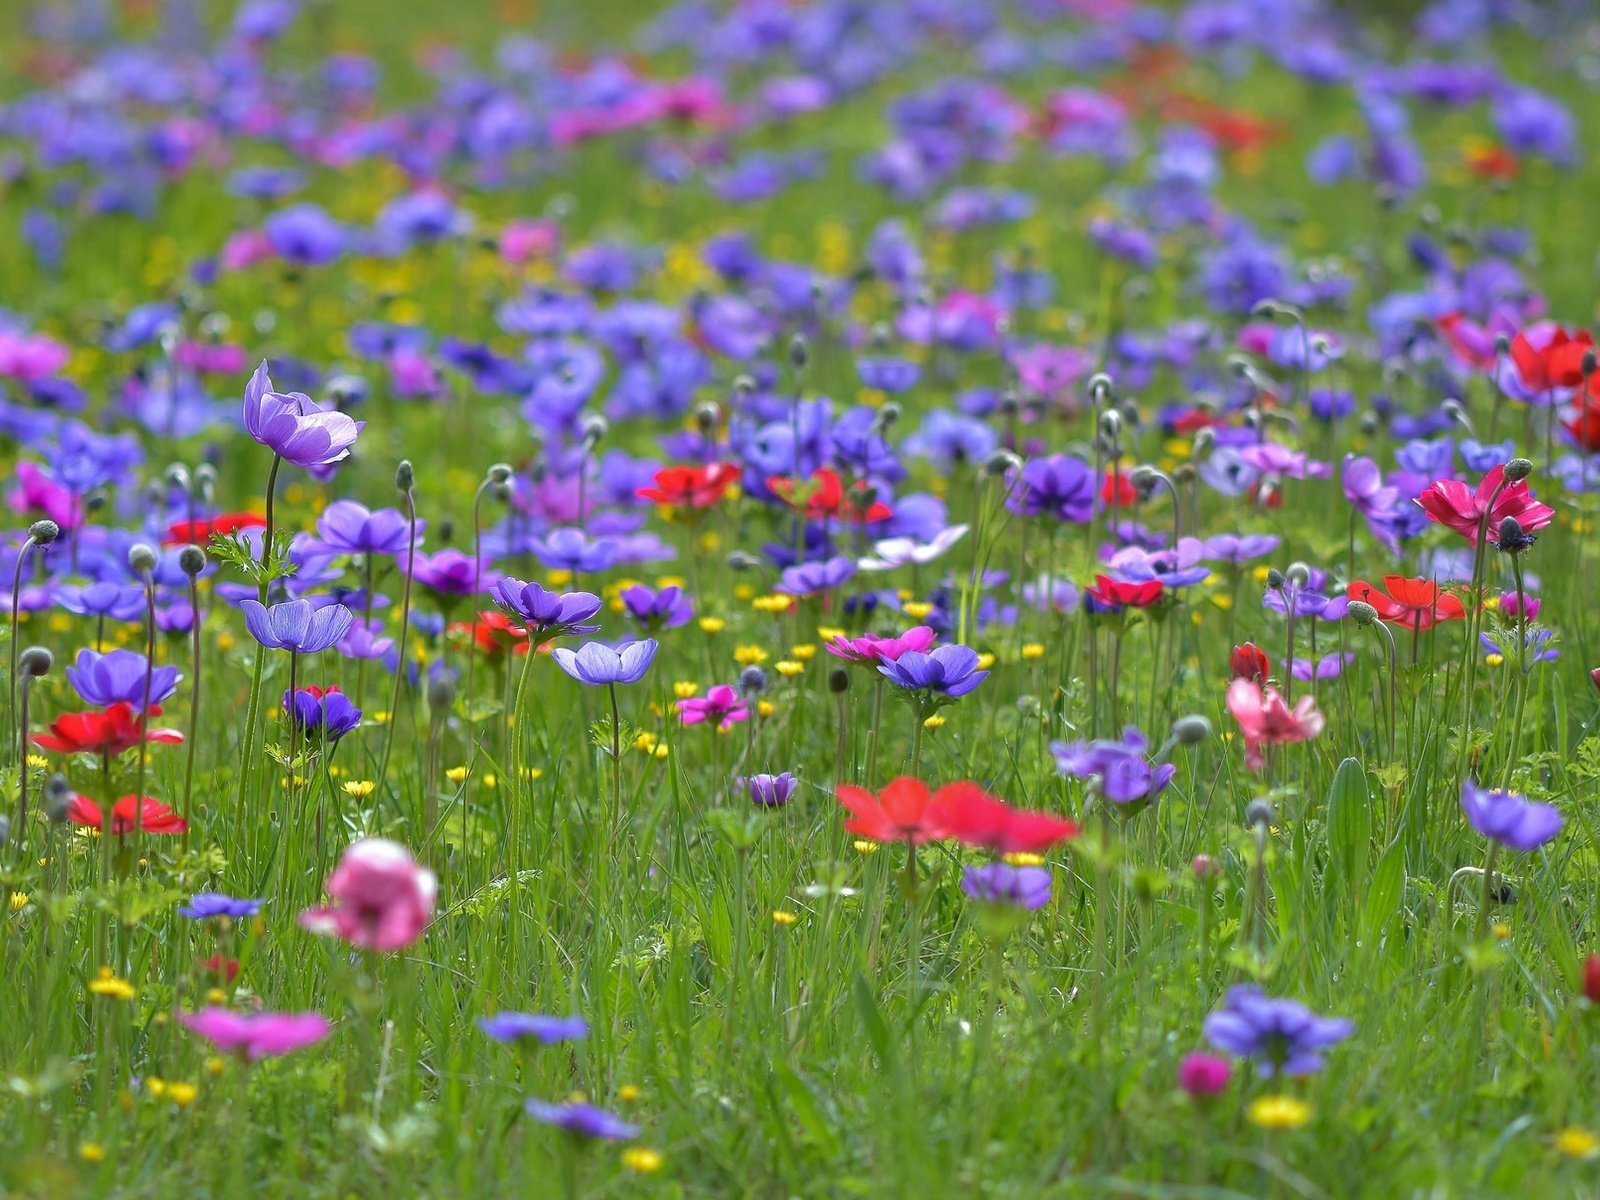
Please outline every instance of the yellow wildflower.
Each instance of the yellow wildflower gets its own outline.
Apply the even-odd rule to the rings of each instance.
[[[664,1163],[664,1156],[657,1150],[645,1147],[632,1147],[622,1152],[621,1161],[627,1169],[640,1173],[652,1173],[660,1170]]]
[[[787,678],[792,678],[802,673],[804,669],[804,664],[798,661],[786,660],[781,660],[774,664],[774,669],[781,675]]]
[[[767,660],[768,655],[761,647],[754,645],[737,646],[734,652],[735,661],[741,666],[757,665]]]
[[[925,619],[933,610],[933,605],[929,603],[920,601],[912,601],[903,604],[903,609],[907,616],[917,620]]]
[[[94,994],[120,1000],[130,1000],[136,996],[137,991],[128,981],[118,978],[109,966],[102,966],[97,977],[88,984],[89,990]]]
[[[10,893],[9,904],[10,911],[14,913],[19,912],[29,904],[30,898],[26,892],[18,891]]]
[[[1031,661],[1039,659],[1043,657],[1045,653],[1045,648],[1043,644],[1037,643],[1029,643],[1021,646],[1021,655],[1022,659]]]
[[[364,799],[371,795],[375,788],[375,781],[362,779],[349,781],[342,785],[342,790],[349,796],[355,799]]]
[[[687,699],[695,696],[699,690],[699,684],[693,681],[681,680],[674,683],[673,687],[674,695],[680,699]]]
[[[96,1164],[103,1162],[106,1157],[106,1152],[103,1146],[96,1142],[82,1142],[78,1148],[78,1155],[85,1163]]]
[[[817,652],[817,646],[809,644],[804,644],[790,647],[790,658],[803,662],[807,662],[814,658]]]
[[[618,1100],[627,1103],[635,1103],[643,1097],[643,1090],[636,1084],[625,1084],[618,1087],[617,1092]]]
[[[943,715],[935,713],[924,719],[923,724],[924,728],[935,730],[940,728],[945,724],[946,719]]]
[[[773,922],[780,926],[792,926],[798,921],[798,914],[788,910],[776,910],[771,913]]]
[[[186,1082],[177,1082],[169,1085],[168,1090],[168,1098],[180,1109],[187,1108],[198,1096],[198,1087],[194,1084]]]
[[[1259,1127],[1269,1130],[1293,1130],[1303,1127],[1311,1119],[1312,1109],[1307,1102],[1291,1096],[1280,1095],[1262,1097],[1252,1102],[1247,1111],[1248,1118]]]
[[[698,619],[698,626],[703,632],[709,635],[714,635],[722,631],[727,623],[721,617],[708,616]]]
[[[880,847],[878,842],[867,839],[858,839],[853,842],[853,847],[858,853],[865,854],[869,854],[876,853]]]
[[[1559,1152],[1566,1157],[1581,1159],[1590,1159],[1600,1156],[1600,1137],[1588,1130],[1578,1127],[1569,1127],[1562,1130],[1556,1135],[1555,1144]]]
[[[447,780],[453,783],[461,783],[468,777],[468,769],[466,765],[462,765],[446,769],[445,773]]]

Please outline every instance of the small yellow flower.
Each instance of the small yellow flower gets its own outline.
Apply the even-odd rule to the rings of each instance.
[[[227,995],[223,988],[217,987],[213,987],[208,990],[206,995],[208,1003],[214,1005],[222,1005],[226,1003],[227,999]]]
[[[531,781],[540,779],[544,773],[542,768],[536,767],[524,766],[519,769],[521,778]]]
[[[1556,1135],[1555,1142],[1556,1147],[1561,1154],[1567,1157],[1587,1160],[1600,1156],[1600,1137],[1588,1130],[1576,1126],[1563,1129]]]
[[[1030,661],[1039,659],[1043,657],[1045,652],[1045,648],[1043,644],[1037,643],[1028,643],[1021,647],[1021,657],[1025,660]]]
[[[1493,935],[1496,939],[1503,939],[1508,938],[1511,934],[1511,926],[1503,920],[1494,924],[1491,931]]]
[[[497,784],[497,776],[493,773],[486,773],[481,780],[483,787],[490,790],[496,789]]]
[[[920,601],[911,601],[903,604],[903,609],[907,616],[917,620],[925,619],[933,610],[933,605],[929,603]]]
[[[447,779],[452,783],[461,783],[468,777],[468,769],[465,765],[448,768],[445,773]]]
[[[226,632],[219,632],[216,637],[216,646],[219,651],[226,651],[231,649],[235,645],[235,640],[232,635]]]
[[[1311,1119],[1312,1111],[1310,1104],[1295,1097],[1280,1095],[1259,1098],[1251,1103],[1247,1111],[1248,1118],[1261,1128],[1269,1130],[1293,1130],[1303,1127]]]
[[[844,630],[833,627],[819,627],[817,631],[818,636],[824,643],[836,641],[847,636]],[[796,655],[798,658],[798,651]]]
[[[802,673],[804,669],[804,664],[798,661],[786,660],[781,660],[774,664],[774,669],[781,675],[787,678],[792,678]]]
[[[772,716],[775,711],[775,705],[767,699],[758,700],[756,707],[757,715],[762,718],[768,718]]]
[[[793,603],[793,599],[785,595],[767,595],[755,598],[751,603],[753,607],[759,611],[770,614],[787,612]]]
[[[26,763],[28,767],[42,770],[48,768],[50,764],[48,759],[42,756],[33,754],[26,755]]]
[[[858,839],[853,842],[853,847],[858,853],[865,854],[871,854],[876,853],[879,849],[879,843],[868,839]]]
[[[363,779],[348,781],[342,785],[342,790],[349,796],[355,799],[364,799],[371,795],[375,788],[375,781]]]
[[[979,655],[977,662],[977,668],[980,670],[989,670],[993,667],[996,660],[994,654],[990,653],[984,653]]]
[[[617,1092],[618,1100],[625,1103],[634,1103],[642,1099],[643,1091],[637,1084],[625,1084],[618,1087]]]
[[[553,570],[548,573],[548,582],[552,588],[561,588],[571,583],[571,571],[563,570]]]
[[[381,710],[373,713],[372,718],[375,724],[386,724],[390,721],[391,714],[385,710]]]
[[[817,646],[810,644],[804,644],[790,647],[790,657],[803,663],[808,662],[814,658],[817,652]]]
[[[82,1142],[78,1148],[78,1155],[85,1163],[96,1164],[103,1162],[106,1157],[106,1150],[102,1145],[96,1142]]]
[[[660,1170],[664,1163],[664,1156],[657,1150],[645,1147],[632,1147],[622,1152],[621,1161],[627,1169],[640,1173],[653,1173]]]
[[[1043,855],[1027,852],[1013,852],[1003,855],[1004,861],[1013,866],[1022,867],[1042,867],[1046,861]]]
[[[652,752],[654,757],[658,760],[664,760],[669,757],[670,752],[668,747],[664,742],[655,746]]]
[[[26,892],[18,891],[10,893],[9,904],[10,911],[14,913],[19,912],[29,904],[30,898]]]
[[[755,595],[755,588],[751,585],[747,583],[742,583],[735,586],[734,591],[735,598],[742,601],[747,600],[751,600]]]
[[[634,739],[634,748],[642,752],[648,752],[653,751],[659,740],[658,735],[651,731],[640,731]]]
[[[180,1109],[185,1109],[197,1098],[199,1089],[195,1084],[184,1082],[177,1082],[169,1085],[168,1090],[168,1098]]]
[[[754,645],[743,645],[736,648],[734,652],[735,661],[741,666],[757,665],[766,661],[769,656],[761,647]]]
[[[207,1059],[205,1064],[207,1072],[214,1077],[222,1074],[226,1066],[226,1060],[220,1056],[212,1056]]]
[[[682,590],[688,587],[688,582],[684,577],[669,575],[663,575],[656,578],[655,587],[659,590],[675,587]]]
[[[698,619],[698,626],[703,632],[709,635],[715,635],[725,629],[726,621],[720,617],[708,616]]]
[[[771,913],[773,922],[780,926],[793,926],[798,920],[798,915],[792,911],[786,910],[775,910]]]
[[[924,719],[923,724],[924,728],[935,730],[940,728],[945,724],[946,719],[943,715],[935,713]]]
[[[699,684],[693,681],[681,680],[674,683],[673,687],[674,695],[680,699],[687,699],[695,696],[699,690]]]
[[[1501,666],[1504,660],[1502,655],[1497,653],[1492,653],[1485,656],[1485,662],[1487,666],[1496,667]]]
[[[151,1076],[144,1079],[144,1089],[151,1096],[158,1099],[163,1097],[167,1090],[167,1085],[164,1080],[158,1077]]]
[[[130,1000],[136,996],[137,990],[127,981],[116,977],[109,965],[100,968],[98,977],[88,984],[89,990],[94,994],[120,1000]]]

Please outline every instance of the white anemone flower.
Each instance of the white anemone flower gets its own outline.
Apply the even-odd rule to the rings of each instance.
[[[858,567],[864,571],[889,571],[903,566],[927,564],[941,557],[968,532],[969,525],[959,524],[941,531],[932,541],[921,543],[907,537],[892,538],[879,541],[873,547],[874,554],[859,560]]]

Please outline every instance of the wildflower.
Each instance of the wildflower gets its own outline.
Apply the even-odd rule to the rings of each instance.
[[[87,985],[90,992],[96,995],[123,1001],[131,1000],[137,995],[137,991],[129,981],[116,976],[110,967],[103,966],[94,980]]]
[[[1437,584],[1430,580],[1389,575],[1383,578],[1387,594],[1364,580],[1354,580],[1346,587],[1349,599],[1362,601],[1371,605],[1384,622],[1419,632],[1429,630],[1440,621],[1465,618],[1465,609],[1460,599],[1440,590]]]
[[[708,690],[705,698],[685,698],[676,700],[676,708],[683,725],[709,723],[722,730],[730,729],[733,724],[745,721],[749,716],[749,709],[732,686],[726,685],[716,685]]]
[[[853,639],[838,633],[824,642],[824,650],[849,662],[874,665],[896,660],[908,651],[926,653],[938,636],[929,626],[916,626],[895,637],[881,637],[869,633]]]
[[[326,650],[345,637],[354,619],[352,611],[339,602],[318,607],[306,598],[286,601],[268,607],[247,598],[241,602],[247,628],[254,639],[264,647],[282,649],[299,654],[313,654]]]
[[[1479,788],[1474,780],[1469,779],[1462,782],[1461,805],[1470,825],[1482,836],[1511,850],[1522,852],[1532,851],[1554,839],[1560,832],[1564,823],[1559,811],[1552,805],[1529,801],[1512,793],[1489,791]]]
[[[874,544],[872,554],[859,559],[857,565],[864,572],[882,572],[908,565],[924,565],[937,560],[968,532],[968,525],[961,524],[941,530],[930,542],[922,543],[906,536],[881,540]]]
[[[30,897],[26,892],[14,891],[10,893],[8,902],[9,910],[13,913],[21,912],[30,902]]]
[[[254,917],[266,901],[255,899],[236,899],[225,894],[216,892],[201,892],[192,896],[189,904],[178,907],[179,914],[194,920],[203,920],[218,917],[235,918]]]
[[[449,782],[457,784],[464,782],[469,773],[468,767],[464,765],[460,765],[446,769],[445,776]]]
[[[1129,726],[1120,741],[1105,739],[1069,743],[1055,742],[1050,747],[1059,774],[1098,781],[1099,793],[1112,803],[1120,805],[1146,804],[1164,790],[1176,773],[1176,766],[1170,763],[1156,764],[1148,760],[1148,741],[1138,729]]]
[[[324,552],[352,555],[398,555],[412,547],[410,519],[397,509],[389,508],[374,511],[354,500],[340,499],[330,504],[319,514],[314,542],[316,547]],[[426,522],[418,519],[415,529],[419,535],[426,526]]]
[[[347,795],[355,799],[364,799],[371,795],[375,788],[375,781],[369,780],[352,780],[344,783],[341,788]]]
[[[1221,1008],[1207,1017],[1203,1025],[1207,1040],[1219,1050],[1255,1061],[1263,1077],[1281,1072],[1292,1076],[1317,1072],[1323,1065],[1322,1051],[1350,1036],[1355,1026],[1348,1019],[1321,1017],[1295,1000],[1269,998],[1256,984],[1241,984],[1230,989]]]
[[[1202,1052],[1193,1052],[1184,1056],[1179,1065],[1178,1082],[1181,1089],[1192,1097],[1210,1097],[1221,1093],[1231,1080],[1232,1071],[1231,1064],[1226,1059]]]
[[[430,921],[437,894],[437,880],[433,873],[417,864],[408,849],[388,839],[368,838],[349,845],[326,887],[332,906],[301,913],[300,924],[314,932],[336,936],[361,948],[390,952],[408,947],[420,937]]]
[[[491,1017],[479,1018],[477,1024],[484,1033],[495,1040],[509,1043],[530,1039],[546,1045],[564,1041],[580,1040],[588,1035],[588,1025],[584,1019],[576,1016],[564,1017],[518,1012],[504,1012]]]
[[[801,674],[804,670],[804,664],[798,661],[780,660],[774,664],[774,669],[785,678],[792,678]]]
[[[1022,466],[1017,486],[1006,506],[1019,516],[1048,516],[1059,522],[1083,524],[1090,520],[1094,509],[1095,495],[1094,471],[1080,459],[1063,454],[1031,459]]]
[[[752,802],[762,807],[780,807],[787,804],[794,791],[796,782],[792,774],[787,771],[777,775],[761,774],[750,776],[746,782],[748,793]]]
[[[65,677],[85,703],[102,709],[124,703],[134,712],[139,711],[145,700],[146,673],[150,676],[149,701],[152,706],[158,706],[173,695],[182,676],[175,666],[149,668],[149,661],[144,655],[131,650],[119,649],[102,654],[84,648],[78,652],[73,666],[66,668]]]
[[[784,927],[792,926],[798,922],[798,915],[792,911],[786,910],[774,910],[771,915],[775,924]]]
[[[729,463],[714,463],[699,467],[666,467],[654,473],[654,486],[637,488],[635,493],[639,498],[663,505],[698,510],[708,508],[720,503],[729,488],[739,477],[739,468]]]
[[[1430,520],[1447,526],[1463,536],[1472,545],[1477,546],[1479,530],[1487,517],[1486,537],[1492,543],[1498,543],[1501,537],[1501,525],[1506,518],[1514,518],[1524,533],[1531,534],[1549,525],[1554,517],[1554,509],[1533,500],[1524,478],[1501,487],[1505,467],[1497,465],[1488,472],[1475,490],[1460,481],[1446,480],[1433,482],[1416,500]]]
[[[576,1136],[602,1140],[628,1140],[636,1137],[639,1131],[637,1127],[598,1107],[584,1103],[553,1104],[529,1098],[524,1104],[524,1111],[536,1121],[554,1126]]]
[[[127,702],[117,702],[103,712],[77,712],[63,714],[49,726],[49,733],[33,735],[32,742],[42,748],[60,753],[87,753],[116,757],[133,747],[145,743],[179,744],[184,740],[182,733],[172,728],[145,728],[141,739],[140,723],[135,716],[135,709]]]
[[[980,655],[969,647],[952,644],[938,647],[927,653],[907,649],[894,659],[880,661],[878,671],[897,685],[909,691],[930,693],[953,699],[971,693],[990,673],[979,668]]]
[[[505,576],[488,589],[491,600],[502,609],[523,622],[531,637],[541,643],[559,636],[586,635],[597,631],[600,625],[587,623],[600,609],[602,602],[598,596],[587,592],[555,593],[537,585]]]
[[[1278,1131],[1287,1131],[1301,1128],[1310,1121],[1312,1110],[1309,1104],[1297,1098],[1281,1095],[1256,1098],[1247,1109],[1247,1116],[1252,1123],[1264,1129]]]
[[[301,392],[279,393],[275,392],[264,359],[247,384],[243,408],[243,420],[248,435],[291,464],[306,467],[330,465],[346,458],[365,422],[357,422],[342,412],[326,409]]]
[[[1556,1148],[1563,1156],[1585,1160],[1593,1159],[1600,1156],[1600,1136],[1584,1128],[1568,1126],[1556,1135],[1554,1143]]]
[[[169,1084],[167,1090],[167,1096],[178,1109],[185,1109],[197,1098],[199,1090],[197,1086],[191,1083],[179,1081]]]
[[[697,623],[701,631],[709,635],[714,635],[725,629],[726,621],[720,617],[708,616],[699,619]]]
[[[1265,761],[1260,749],[1264,745],[1289,744],[1313,739],[1320,734],[1326,722],[1312,696],[1302,696],[1291,710],[1275,687],[1265,689],[1247,680],[1235,679],[1228,689],[1227,704],[1230,712],[1240,724],[1246,747],[1245,764],[1251,769],[1260,769]]]
[[[787,476],[771,476],[766,481],[767,488],[781,500],[804,514],[807,519],[816,521],[837,520],[859,524],[873,523],[885,520],[892,515],[890,507],[875,498],[875,490],[863,481],[857,481],[847,490],[836,471],[824,466],[811,475],[808,487]]]
[[[1117,580],[1099,573],[1094,585],[1086,589],[1086,595],[1106,609],[1117,609],[1129,607],[1144,608],[1152,606],[1162,598],[1165,588],[1161,581],[1154,579],[1131,581]]]
[[[327,1037],[331,1030],[331,1023],[319,1013],[237,1013],[218,1007],[208,1007],[196,1013],[182,1014],[178,1017],[180,1023],[221,1051],[236,1054],[251,1061],[283,1055],[316,1043]]]
[[[661,1152],[651,1148],[641,1147],[633,1147],[624,1151],[620,1158],[623,1166],[637,1173],[653,1173],[661,1170],[665,1160]]]
[[[1265,684],[1271,673],[1270,660],[1266,653],[1254,644],[1247,642],[1234,647],[1230,655],[1230,670],[1232,679],[1243,679],[1259,684]]]
[[[145,834],[176,834],[185,832],[188,828],[187,822],[179,816],[166,804],[149,797],[137,798],[131,795],[119,798],[113,804],[109,831],[121,837],[133,831],[137,825]],[[72,800],[68,810],[68,820],[75,824],[106,832],[106,819],[99,803],[78,794]]]
[[[104,1161],[107,1153],[104,1147],[100,1143],[87,1141],[79,1144],[77,1152],[81,1160],[90,1164],[97,1164]]]
[[[283,708],[293,725],[307,739],[317,741],[324,737],[330,745],[335,744],[346,734],[359,727],[363,713],[337,688],[304,687],[283,694]]]
[[[622,590],[619,597],[628,615],[648,632],[682,627],[694,616],[694,606],[679,586],[666,586],[656,591],[642,585],[633,585]]]
[[[1591,954],[1586,957],[1583,965],[1582,988],[1585,996],[1591,1003],[1600,1004],[1600,954]]]
[[[925,784],[911,777],[903,776],[894,780],[874,796],[862,788],[840,784],[836,793],[838,800],[854,815],[844,823],[847,831],[863,835],[875,841],[907,841],[913,844],[942,839],[948,836],[934,805],[937,794],[931,794]],[[950,786],[973,787],[966,784]]]
[[[489,569],[484,558],[474,558],[457,549],[447,548],[430,555],[420,554],[407,558],[413,579],[447,602],[477,593],[481,589],[490,587],[500,581],[499,574]]]
[[[991,904],[1014,907],[1026,911],[1038,910],[1050,902],[1052,877],[1047,869],[1031,866],[1017,867],[1003,862],[965,868],[961,883],[962,891],[973,899]]]
[[[649,668],[658,648],[658,644],[653,638],[623,644],[619,649],[594,641],[586,642],[576,651],[559,647],[551,653],[563,672],[579,682],[593,686],[638,683]]]
[[[970,783],[955,783],[940,789],[932,801],[932,818],[943,830],[946,836],[954,837],[968,845],[986,849],[996,854],[1037,853],[1076,836],[1080,830],[1076,823],[1044,813],[1016,810]]]

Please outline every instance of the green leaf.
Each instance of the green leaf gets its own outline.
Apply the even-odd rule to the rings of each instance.
[[[824,1104],[818,1095],[814,1084],[786,1064],[779,1062],[773,1065],[774,1073],[797,1123],[828,1157],[836,1156],[841,1150],[839,1139],[824,1109]]]
[[[1403,844],[1397,839],[1385,852],[1374,874],[1366,903],[1363,907],[1364,925],[1363,939],[1375,950],[1389,923],[1399,910],[1403,895],[1405,879]]]
[[[865,976],[858,972],[853,983],[853,999],[858,1010],[867,1039],[880,1061],[886,1066],[892,1061],[894,1048],[889,1029],[870,985]]]
[[[1336,770],[1328,799],[1327,823],[1331,873],[1348,891],[1349,897],[1358,904],[1365,891],[1370,857],[1372,834],[1372,801],[1364,769],[1356,758],[1345,758]]]

